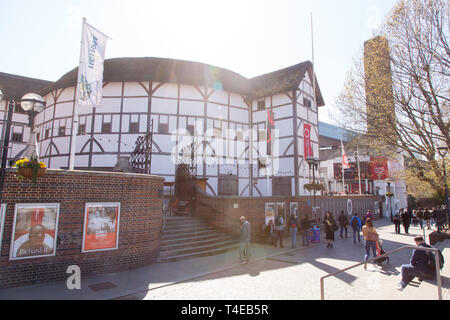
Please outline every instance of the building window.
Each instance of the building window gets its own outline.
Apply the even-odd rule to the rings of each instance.
[[[40,133],[39,131],[36,135],[36,140],[39,141],[40,141]]]
[[[58,136],[65,136],[66,132],[66,127],[64,126],[60,126],[58,132]]]
[[[102,128],[101,133],[111,133],[112,129],[111,127],[111,123],[108,123],[106,122],[102,124]]]
[[[46,129],[45,134],[45,139],[47,139],[51,137],[51,128],[47,128],[49,129]]]
[[[80,124],[78,127],[78,135],[81,135],[86,133],[86,125],[84,124]]]
[[[186,128],[189,134],[189,135],[194,136],[195,128],[194,130],[194,125],[187,125],[187,126]]]
[[[267,141],[267,131],[265,129],[261,129],[259,130],[258,131],[258,142],[262,142]]]
[[[311,108],[311,100],[310,100],[305,97],[303,97],[303,105],[307,107]]]
[[[266,109],[265,108],[265,99],[261,99],[257,101],[257,109],[258,111]]]
[[[23,138],[22,133],[13,133],[12,137],[12,141],[15,142],[23,142]]]
[[[168,123],[160,123],[158,127],[158,133],[163,134],[168,134]]]
[[[130,123],[130,127],[129,132],[132,133],[139,133],[139,123],[135,122],[131,122],[133,123]]]

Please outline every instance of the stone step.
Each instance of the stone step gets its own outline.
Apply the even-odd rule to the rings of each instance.
[[[208,227],[203,227],[199,228],[187,228],[176,230],[164,230],[162,234],[162,239],[165,239],[172,238],[180,236],[181,237],[191,234],[198,234],[212,232],[217,232],[214,228]]]
[[[197,252],[211,250],[238,244],[240,244],[233,239],[229,240],[223,241],[218,242],[216,241],[212,243],[202,243],[192,244],[191,246],[183,248],[178,248],[169,250],[165,250],[160,252],[160,257],[164,257],[181,255],[186,254],[196,254]]]
[[[161,262],[176,261],[193,257],[217,254],[231,250],[239,247],[239,241],[233,236],[221,233],[216,230],[205,223],[200,218],[187,216],[183,217],[177,216],[164,217],[164,225],[161,237],[161,248],[159,257],[156,261]]]
[[[166,251],[187,248],[193,248],[197,246],[217,244],[217,243],[221,243],[229,241],[233,241],[233,242],[237,241],[236,238],[226,235],[213,235],[212,237],[206,238],[197,238],[189,240],[173,240],[171,243],[163,242],[161,247],[161,251]]]
[[[220,234],[214,233],[204,233],[206,234],[190,235],[186,236],[181,238],[182,237],[178,237],[170,239],[163,239],[161,243],[162,247],[166,245],[171,245],[175,243],[184,242],[192,242],[218,238],[223,237],[225,236]]]
[[[213,255],[223,253],[231,250],[235,250],[239,248],[239,243],[236,244],[222,247],[214,249],[206,250],[202,251],[198,251],[194,253],[182,254],[170,256],[163,257],[159,257],[156,261],[160,263],[177,261],[190,258],[204,256]]]
[[[209,226],[202,222],[191,222],[189,223],[179,223],[173,224],[175,223],[165,224],[163,230],[177,230],[175,229],[189,228],[202,227]]]

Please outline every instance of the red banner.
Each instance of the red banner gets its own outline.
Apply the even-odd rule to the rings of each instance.
[[[304,139],[304,159],[306,159],[308,157],[313,157],[313,152],[310,137],[311,129],[311,125],[304,123],[304,133],[303,131]]]
[[[370,160],[370,172],[373,180],[384,180],[388,178],[388,169],[387,158],[383,157],[371,157]]]

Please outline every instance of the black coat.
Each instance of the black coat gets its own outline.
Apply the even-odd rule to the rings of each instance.
[[[408,212],[406,211],[404,211],[401,216],[403,225],[405,226],[409,226],[411,221],[411,218]]]
[[[336,222],[333,217],[329,217],[331,218],[325,218],[324,222],[325,226],[326,239],[329,240],[333,240],[334,242],[334,235],[335,231],[332,227],[336,225]]]

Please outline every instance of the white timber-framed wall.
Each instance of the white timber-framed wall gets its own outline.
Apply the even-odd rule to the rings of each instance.
[[[318,111],[314,101],[310,69],[298,81],[298,85],[285,91],[249,99],[243,94],[220,88],[179,82],[147,81],[105,81],[103,87],[103,101],[101,107],[90,109],[79,108],[79,131],[76,142],[75,168],[89,170],[111,170],[116,164],[119,156],[128,156],[133,151],[136,139],[149,131],[153,119],[153,146],[151,166],[151,173],[164,177],[167,182],[174,182],[176,165],[172,158],[173,151],[178,152],[184,133],[171,134],[179,130],[186,130],[194,133],[198,153],[202,159],[197,164],[197,177],[207,178],[207,192],[213,195],[219,195],[219,179],[224,176],[233,176],[238,180],[237,196],[272,196],[272,174],[267,175],[254,164],[257,157],[258,130],[265,131],[267,127],[267,109],[274,113],[274,129],[279,130],[275,142],[279,152],[270,155],[271,159],[278,162],[278,167],[273,176],[290,178],[291,195],[308,195],[303,185],[312,181],[312,174],[304,160],[303,127],[305,123],[311,125],[311,142],[314,155],[319,157],[318,132]],[[68,169],[71,141],[72,121],[75,105],[75,85],[61,88],[55,88],[44,95],[46,107],[35,119],[41,160],[50,168]],[[243,152],[235,152],[228,146],[239,139],[244,145]],[[222,150],[215,150],[210,142],[219,138],[225,146]],[[226,137],[226,129],[237,130],[247,134]],[[264,109],[258,111],[258,102],[264,99]],[[214,139],[210,133],[209,128],[214,130]],[[305,105],[304,98],[308,99],[309,104]]]

